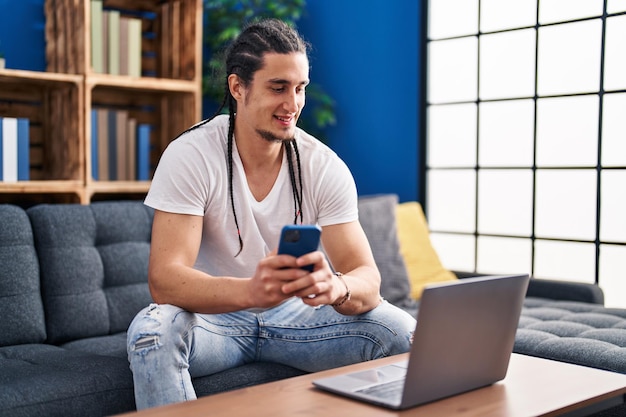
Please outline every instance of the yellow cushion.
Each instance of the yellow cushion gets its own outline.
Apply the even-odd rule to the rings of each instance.
[[[406,202],[397,205],[396,210],[398,237],[400,245],[400,250],[405,262],[411,286],[411,298],[420,299],[424,286],[431,283],[447,281],[458,279],[453,273],[443,267],[438,256],[431,243],[426,219],[420,204],[416,202]]]

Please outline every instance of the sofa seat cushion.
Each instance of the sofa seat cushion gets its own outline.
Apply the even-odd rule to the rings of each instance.
[[[126,332],[121,332],[112,335],[100,336],[75,340],[61,345],[64,348],[71,350],[76,350],[93,354],[121,358],[127,361]]]
[[[601,305],[571,301],[560,301],[530,297],[526,297],[516,336],[514,352],[578,364],[622,373],[626,373],[626,310],[607,308]]]
[[[209,376],[194,378],[192,381],[198,397],[242,388],[305,374],[306,372],[286,365],[264,362],[256,362],[223,371]]]
[[[41,344],[26,344],[0,348],[0,400],[3,415],[20,416],[104,416],[134,410],[134,402],[132,376],[126,359],[94,355],[88,353],[69,350],[54,346]]]

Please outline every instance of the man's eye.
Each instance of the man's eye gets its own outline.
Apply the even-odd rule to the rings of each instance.
[[[273,91],[277,93],[281,93],[285,90],[284,89],[283,87],[278,87],[280,88],[272,88]]]

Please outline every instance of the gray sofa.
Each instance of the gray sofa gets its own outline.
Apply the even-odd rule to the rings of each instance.
[[[132,376],[127,362],[125,330],[137,311],[151,302],[147,284],[147,268],[153,212],[141,202],[95,202],[90,205],[37,205],[26,210],[12,205],[0,205],[0,416],[96,416],[117,414],[135,409]],[[517,352],[570,362],[626,373],[626,310],[609,309],[602,307],[602,292],[594,285],[532,280],[515,347]],[[389,195],[360,198],[361,219],[383,277],[383,294],[387,299],[414,314],[419,304],[410,298],[408,278],[399,252],[394,213],[397,197]],[[196,391],[201,396],[303,374],[300,370],[272,363],[256,363],[194,380]]]

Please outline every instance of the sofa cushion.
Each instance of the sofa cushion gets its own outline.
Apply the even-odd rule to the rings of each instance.
[[[265,362],[255,362],[229,369],[207,376],[194,378],[192,382],[198,396],[204,396],[226,391],[233,390],[305,374],[306,372],[289,366],[275,363]]]
[[[25,416],[104,416],[130,411],[134,408],[134,398],[132,376],[126,358],[116,358],[69,350],[50,345],[38,344],[0,347],[0,415],[16,417]]]
[[[40,293],[39,266],[35,249],[31,226],[27,213],[17,206],[2,204],[0,208],[1,225],[0,230],[0,307],[0,346],[41,342],[45,340],[46,334],[43,304]]]
[[[153,211],[142,202],[98,202],[87,206],[75,204],[40,205],[28,209],[41,267],[41,283],[49,342],[61,343],[77,339],[101,336],[125,331],[136,313],[151,302],[147,281],[147,272]]]
[[[416,309],[416,302],[410,298],[410,287],[406,268],[400,252],[396,223],[396,207],[398,203],[398,196],[391,194],[364,196],[360,198],[358,203],[359,219],[370,244],[377,265],[381,275],[381,295],[390,302],[409,311]]]
[[[516,336],[514,352],[556,360],[618,372],[626,374],[626,309],[610,309],[601,305],[574,301],[561,301],[531,297],[526,297]]]
[[[398,205],[396,209],[398,233],[398,237],[400,244],[400,251],[402,255],[407,269],[411,290],[411,298],[420,299],[425,286],[429,284],[457,279],[456,275],[443,266],[430,240],[428,225],[421,206],[418,202],[406,202]]]

